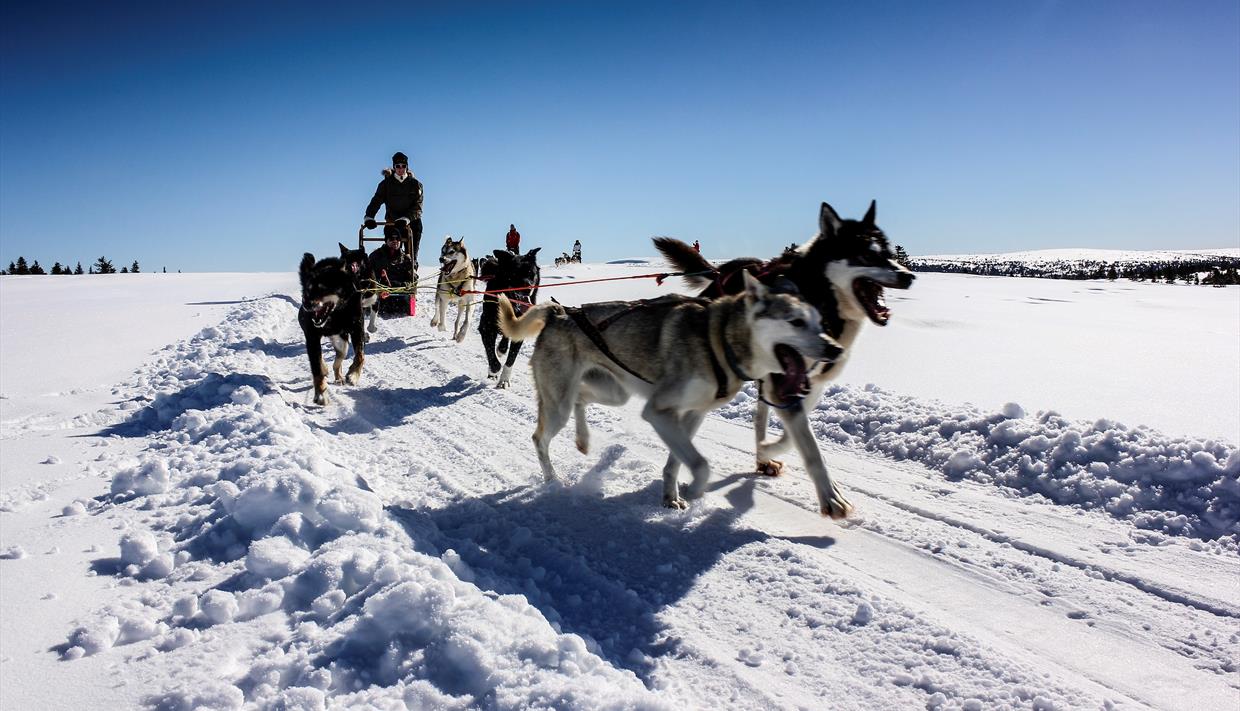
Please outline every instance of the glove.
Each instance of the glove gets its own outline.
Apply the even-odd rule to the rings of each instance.
[[[371,218],[366,218],[364,222],[365,229],[374,229],[377,225],[375,219]]]

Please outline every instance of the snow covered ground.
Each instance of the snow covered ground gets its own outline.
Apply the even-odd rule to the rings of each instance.
[[[293,274],[153,275],[0,278],[0,707],[373,708],[1236,708],[1240,701],[1240,452],[1240,289],[922,274],[909,292],[891,295],[892,324],[866,329],[843,376],[810,416],[829,467],[858,509],[843,525],[815,515],[812,488],[796,460],[778,480],[752,477],[751,389],[707,419],[698,441],[716,471],[710,494],[686,513],[658,508],[663,447],[633,406],[590,410],[593,451],[583,457],[564,433],[551,446],[565,485],[544,487],[530,439],[535,411],[528,368],[517,367],[511,390],[491,388],[476,331],[461,346],[429,327],[426,304],[417,318],[382,321],[358,387],[330,387],[331,406],[312,408]],[[682,287],[636,279],[543,290],[564,303],[652,296]],[[545,285],[658,271],[661,266],[637,261],[544,268]]]

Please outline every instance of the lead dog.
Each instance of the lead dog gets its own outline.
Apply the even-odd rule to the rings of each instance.
[[[539,335],[531,360],[538,401],[538,420],[533,439],[546,481],[557,478],[548,453],[548,443],[565,425],[571,412],[575,415],[578,449],[588,451],[588,431],[584,408],[590,402],[619,407],[634,393],[648,400],[642,413],[671,452],[663,471],[663,506],[684,509],[687,505],[676,483],[681,462],[689,468],[693,479],[686,492],[688,500],[701,497],[709,479],[710,467],[691,441],[707,412],[729,402],[752,373],[782,372],[788,380],[804,380],[806,362],[834,359],[843,349],[822,334],[817,310],[793,295],[773,293],[751,276],[744,275],[744,293],[714,300],[675,296],[639,302],[605,302],[570,309],[554,303],[537,306],[518,319],[506,297],[499,300],[500,328],[514,342]],[[842,516],[845,502],[823,467],[814,480],[822,513]]]
[[[441,263],[436,292],[436,305],[437,313],[431,320],[431,326],[438,326],[438,331],[445,331],[447,307],[451,303],[456,306],[457,312],[453,330],[455,340],[459,343],[465,338],[472,310],[472,294],[465,293],[475,291],[476,270],[474,262],[470,259],[464,243],[464,239],[454,240],[448,235],[441,250]]]
[[[326,366],[322,358],[322,338],[330,338],[335,351],[333,370],[336,384],[356,384],[361,378],[364,355],[364,339],[361,297],[351,270],[342,259],[326,258],[316,262],[312,253],[305,253],[299,267],[299,276],[302,289],[302,302],[298,315],[298,321],[303,331],[314,385],[314,403],[320,405],[327,404],[326,385]],[[354,359],[346,376],[342,377],[342,368],[348,345],[351,340],[354,348]]]
[[[760,398],[754,412],[757,469],[762,474],[778,475],[783,464],[771,458],[787,450],[790,437],[804,456],[807,444],[813,442],[804,403],[815,406],[829,381],[839,376],[861,329],[867,320],[885,327],[891,313],[884,300],[884,288],[908,289],[915,276],[895,260],[885,234],[876,224],[876,204],[873,200],[862,220],[841,219],[832,206],[822,202],[817,236],[769,263],[756,258],[738,258],[715,268],[690,246],[676,239],[655,238],[656,246],[677,269],[695,274],[686,278],[693,286],[706,287],[701,296],[714,297],[737,292],[742,286],[738,274],[755,274],[766,283],[786,278],[821,313],[824,333],[839,342],[846,352],[832,363],[819,363],[810,369],[808,391],[801,398],[778,374],[759,380]],[[785,435],[772,443],[765,439],[771,404],[777,404],[776,413],[783,422]],[[814,443],[815,455],[804,462],[812,477],[825,475],[825,467]],[[852,508],[845,500],[845,513]]]

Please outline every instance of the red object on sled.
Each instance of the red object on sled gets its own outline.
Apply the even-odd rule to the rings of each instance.
[[[409,303],[409,316],[416,316],[416,294],[410,294]]]

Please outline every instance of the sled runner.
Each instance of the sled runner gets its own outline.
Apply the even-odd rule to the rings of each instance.
[[[380,284],[392,287],[400,293],[380,293],[378,308],[380,314],[416,316],[416,289],[418,280],[417,265],[413,258],[413,233],[410,224],[404,221],[376,222],[376,227],[394,226],[402,231],[402,253],[398,262],[375,267],[375,278]],[[366,224],[359,227],[359,249],[366,250],[366,242],[374,242],[385,243],[385,238],[382,234],[378,236],[366,236]]]

